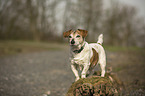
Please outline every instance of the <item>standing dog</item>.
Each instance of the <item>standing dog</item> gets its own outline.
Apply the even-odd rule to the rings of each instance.
[[[103,78],[105,74],[106,58],[106,57],[104,49],[102,46],[103,40],[103,34],[101,34],[99,35],[97,43],[93,43],[89,44],[85,41],[85,37],[87,36],[88,31],[80,29],[79,29],[75,31],[74,30],[70,30],[66,32],[63,33],[63,35],[65,38],[69,38],[70,47],[71,49],[70,54],[71,54],[70,58],[71,64],[71,68],[76,78],[75,81],[77,81],[80,77],[78,73],[78,70],[76,69],[80,68],[80,70],[82,70],[81,74],[81,78],[86,78],[86,76],[87,72],[91,73],[95,66],[95,65],[99,63],[101,68],[101,75]]]

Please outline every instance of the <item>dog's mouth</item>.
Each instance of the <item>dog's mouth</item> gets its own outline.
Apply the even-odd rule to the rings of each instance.
[[[77,43],[73,44],[70,43],[70,46],[75,47],[79,46],[81,44],[75,44]]]
[[[72,51],[75,53],[79,53],[83,50],[86,43],[82,44],[84,45],[78,44],[80,45],[74,45],[70,46],[72,47]]]
[[[76,44],[71,44],[70,42],[70,46],[76,46]]]

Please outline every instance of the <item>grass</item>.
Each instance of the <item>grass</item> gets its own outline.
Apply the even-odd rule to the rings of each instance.
[[[134,46],[130,47],[126,47],[118,46],[104,46],[105,50],[113,52],[124,51],[139,51],[143,50],[143,48],[135,47]]]
[[[10,55],[20,53],[28,53],[33,52],[46,51],[50,50],[48,51],[62,50],[66,50],[64,49],[68,48],[68,44],[62,43],[52,42],[54,43],[50,42],[40,42],[30,41],[26,41],[10,40],[0,40],[0,56],[6,55]],[[128,47],[112,46],[104,46],[104,47],[106,51],[114,52],[118,52],[122,51],[120,52],[124,51],[122,52],[131,51],[139,51],[143,49],[136,47]]]
[[[58,43],[54,42],[56,43],[45,42],[41,42],[29,41],[22,41],[10,40],[2,41],[1,39],[0,44],[0,56],[10,55],[14,54],[23,53],[38,52],[43,51],[49,51],[62,50],[67,49],[64,47],[68,47],[66,45],[62,43],[63,44]]]
[[[113,68],[115,69],[112,71],[117,72],[118,72],[122,70],[124,68],[120,67],[115,67],[117,68]]]

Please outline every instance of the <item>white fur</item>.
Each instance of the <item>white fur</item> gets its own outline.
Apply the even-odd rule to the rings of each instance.
[[[80,78],[78,72],[78,67],[81,69],[83,69],[81,73],[81,78],[86,78],[86,75],[90,65],[90,60],[93,55],[92,47],[93,48],[94,48],[99,55],[99,58],[98,63],[100,64],[101,70],[101,75],[103,78],[105,74],[106,58],[106,57],[104,49],[100,44],[104,43],[103,42],[103,34],[100,34],[98,38],[98,39],[97,43],[91,43],[89,44],[85,41],[82,43],[85,44],[84,49],[79,53],[78,54],[74,53],[72,49],[74,48],[71,48],[71,53],[70,51],[71,55],[70,58],[71,64],[71,68],[76,78],[76,81]]]
[[[103,42],[103,34],[100,34],[98,37],[98,41],[97,42],[98,44],[102,44]]]

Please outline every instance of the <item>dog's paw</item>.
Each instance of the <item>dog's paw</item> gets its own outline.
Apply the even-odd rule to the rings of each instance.
[[[101,73],[101,77],[105,77],[105,71],[104,69]]]
[[[81,78],[86,78],[86,75],[82,75]]]
[[[105,74],[102,74],[101,77],[105,77]]]
[[[75,80],[76,81],[80,79],[78,76]]]

